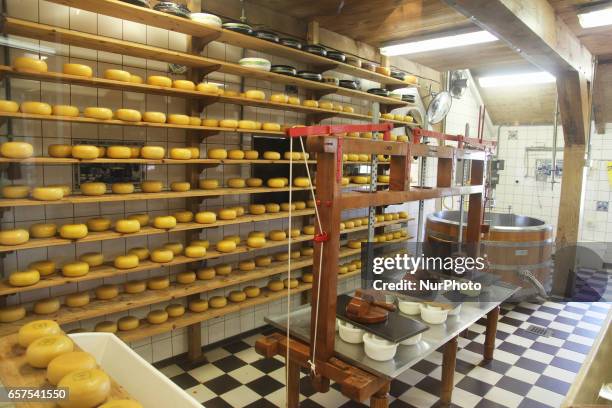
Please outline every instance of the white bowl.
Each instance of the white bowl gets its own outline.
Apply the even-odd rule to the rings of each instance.
[[[354,344],[358,344],[362,342],[365,331],[356,327],[351,324],[344,321],[339,321],[339,335],[342,340],[348,343]]]
[[[271,61],[262,58],[246,57],[248,58],[243,58],[239,60],[239,65],[246,67],[263,71],[271,71]]]
[[[421,305],[421,319],[427,323],[432,324],[441,324],[445,322],[447,318],[448,314],[448,310],[433,306]]]
[[[205,13],[190,13],[190,19],[197,22],[210,26],[221,28],[222,24],[222,20],[217,16],[213,14]]]
[[[370,358],[377,361],[384,361],[391,360],[395,355],[397,350],[398,344],[390,342],[386,340],[380,338],[370,333],[365,333],[363,336],[364,348],[365,354]]]
[[[410,315],[416,315],[420,313],[420,307],[421,303],[419,302],[418,302],[399,300],[398,305],[400,311],[405,314]]]
[[[420,342],[420,341],[422,337],[422,333],[418,333],[420,334],[411,337],[405,340],[404,340],[400,343],[401,345],[410,346],[415,345]]]

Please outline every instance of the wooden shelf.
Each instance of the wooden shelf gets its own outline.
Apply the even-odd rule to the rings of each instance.
[[[61,324],[65,324],[120,312],[157,303],[164,302],[198,293],[229,286],[259,278],[261,273],[270,267],[258,268],[254,271],[246,272],[236,272],[224,277],[219,277],[209,281],[197,281],[191,284],[179,284],[173,283],[169,288],[161,290],[147,290],[139,294],[129,294],[121,293],[116,297],[110,300],[98,300],[94,299],[86,306],[79,308],[71,308],[63,306],[58,312],[43,316],[44,318],[53,320]],[[17,332],[21,326],[31,321],[41,319],[40,315],[29,313],[26,317],[15,322],[9,323],[0,323],[0,337]],[[299,259],[292,260],[292,269],[300,269],[312,265],[312,257],[303,257]],[[283,266],[271,270],[272,272],[266,276],[287,272],[286,262],[277,262]],[[351,256],[360,253],[360,249],[341,251],[341,257]]]
[[[0,157],[0,163],[16,163],[24,165],[60,165],[83,164],[153,164],[160,165],[165,164],[194,165],[208,165],[212,166],[223,165],[245,165],[249,164],[253,165],[264,164],[289,164],[289,160],[276,160],[258,159],[254,160],[216,159],[204,159],[206,158],[184,160],[170,159],[166,159],[156,160],[139,158],[127,159],[121,159],[101,158],[89,160],[70,158],[34,157],[23,159],[4,158]],[[293,160],[294,165],[303,164],[303,160]],[[316,160],[308,160],[308,164],[316,164]]]
[[[230,128],[184,125],[180,125],[165,123],[131,122],[114,119],[106,120],[93,119],[84,117],[71,117],[22,113],[14,113],[0,112],[0,118],[5,118],[48,121],[61,122],[102,125],[139,127],[150,128],[177,129],[204,131],[208,133],[213,134],[220,132],[232,132],[281,136],[285,137],[285,132],[281,131],[252,130],[248,129]]]
[[[185,19],[150,9],[143,8],[116,0],[49,0],[52,2],[93,12],[186,34],[196,37],[202,37],[206,42],[213,41],[218,41],[239,47],[253,50],[308,64],[318,71],[333,70],[379,83],[389,89],[393,89],[416,86],[403,81],[344,63],[288,47],[279,44],[229,30],[208,26],[192,20]]]
[[[288,192],[289,188],[248,187],[244,188],[222,188],[206,190],[195,189],[185,192],[179,192],[165,191],[158,193],[107,194],[100,196],[72,195],[56,201],[40,201],[29,198],[19,199],[0,199],[0,208],[5,207],[38,206],[45,205],[76,204],[100,202],[107,202],[130,201],[141,200],[164,199],[189,198],[194,197],[211,197],[231,195],[252,194],[280,192]],[[310,190],[310,187],[292,187],[293,192]]]
[[[196,55],[154,47],[142,44],[95,35],[27,21],[5,16],[3,16],[2,26],[4,34],[11,34],[56,43],[68,44],[103,51],[178,64],[198,68],[207,73],[214,71],[256,79],[291,85],[315,91],[321,95],[333,93],[340,95],[370,100],[392,108],[414,105],[403,101],[388,97],[382,97],[358,90],[353,90],[321,82],[311,81],[295,77],[244,67],[238,64],[211,59]]]
[[[43,238],[39,239],[33,238],[24,244],[12,246],[0,245],[0,253],[16,251],[27,249],[76,244],[125,238],[177,232],[221,227],[231,225],[251,223],[288,218],[288,212],[284,212],[256,215],[247,214],[234,220],[218,220],[214,223],[210,224],[201,224],[193,222],[183,223],[177,223],[176,227],[168,230],[164,229],[160,229],[150,226],[143,227],[139,232],[126,234],[119,233],[111,230],[102,232],[89,232],[87,236],[81,239],[75,240],[66,239],[59,237]],[[304,210],[294,210],[291,215],[295,217],[312,215],[315,213],[313,209],[306,209]]]

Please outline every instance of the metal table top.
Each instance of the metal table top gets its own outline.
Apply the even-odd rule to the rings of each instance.
[[[488,301],[463,302],[459,315],[449,316],[444,324],[436,325],[426,324],[430,329],[422,333],[422,339],[417,345],[411,346],[399,345],[395,357],[391,360],[382,362],[373,360],[366,356],[362,344],[350,344],[342,341],[336,331],[335,350],[337,357],[364,370],[389,379],[393,379],[438,348],[466,329],[514,294],[518,287],[502,285],[492,285],[487,288],[489,292]],[[291,335],[304,342],[310,343],[310,327],[311,307],[307,305],[290,312],[290,319]],[[283,331],[286,331],[286,315],[266,317],[266,321],[273,326]],[[420,320],[419,315],[408,317]]]

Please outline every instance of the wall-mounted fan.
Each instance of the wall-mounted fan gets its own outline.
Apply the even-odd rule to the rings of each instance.
[[[468,84],[468,76],[466,70],[460,70],[456,71],[452,71],[450,81],[449,87],[449,91],[453,98],[457,98],[457,99],[461,98],[464,94],[467,88]]]

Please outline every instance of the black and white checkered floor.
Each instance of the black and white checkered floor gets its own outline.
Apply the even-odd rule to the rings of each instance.
[[[460,337],[453,398],[454,407],[519,407],[524,408],[559,407],[607,315],[610,303],[551,303],[537,304],[524,302],[519,304],[503,306],[498,326],[497,345],[494,362],[482,363],[482,351],[485,327],[484,320],[477,322],[467,333]],[[284,366],[282,358],[264,359],[254,351],[253,344],[262,334],[255,334],[204,352],[210,363],[194,367],[182,356],[154,364],[157,368],[207,407],[278,407],[284,405]],[[391,384],[390,407],[432,407],[438,404],[441,370],[442,354],[439,349],[406,371]],[[347,400],[334,385],[327,394],[314,393],[308,378],[303,377],[301,385],[301,407],[344,407],[363,406]],[[531,324],[553,329],[550,337],[539,336],[526,330]]]

